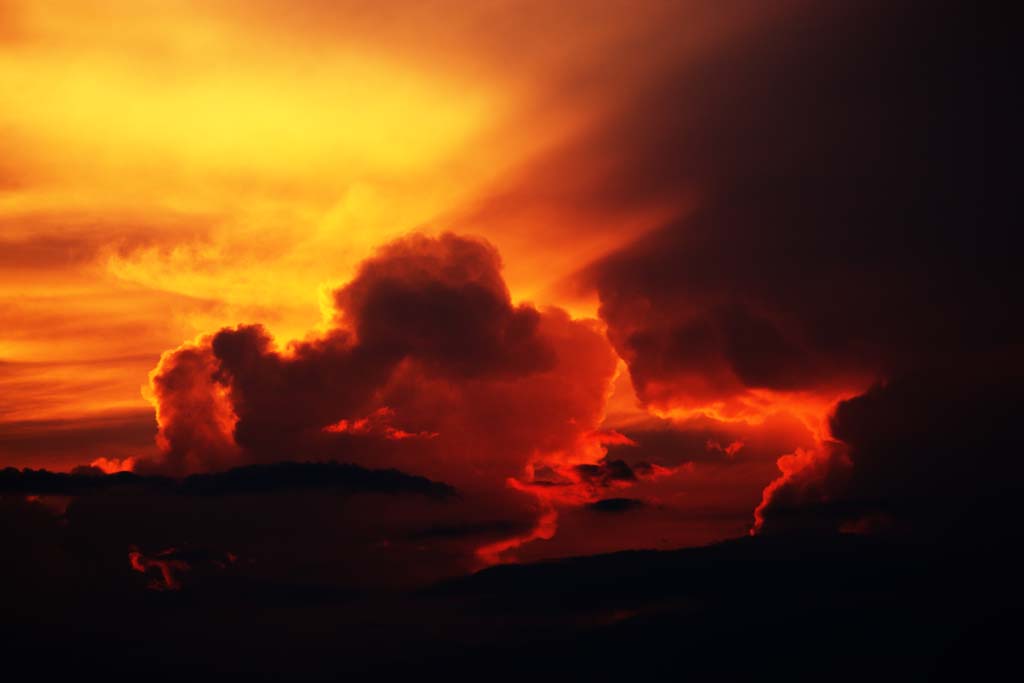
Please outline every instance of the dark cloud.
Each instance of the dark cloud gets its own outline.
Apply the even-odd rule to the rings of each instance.
[[[599,486],[609,486],[617,482],[630,482],[635,481],[637,477],[633,469],[623,460],[605,458],[596,464],[583,464],[575,466],[574,470],[582,481]]]
[[[605,391],[614,369],[614,356],[593,325],[571,320],[560,311],[513,305],[500,273],[500,260],[494,248],[481,241],[447,234],[435,239],[415,234],[383,247],[362,265],[354,279],[335,293],[337,311],[333,326],[326,333],[280,350],[262,326],[250,325],[222,330],[201,342],[166,354],[152,380],[165,455],[161,462],[145,465],[158,471],[183,472],[220,468],[247,461],[273,461],[303,453],[321,457],[354,457],[372,465],[382,462],[419,471],[439,464],[425,453],[447,453],[449,464],[440,475],[447,480],[458,458],[487,458],[508,477],[538,448],[567,448],[599,419]],[[340,428],[383,416],[389,421],[379,429]]]
[[[78,267],[93,260],[97,256],[98,247],[79,238],[66,235],[34,235],[31,239],[26,238],[18,239],[0,238],[0,265],[5,269],[57,269]]]
[[[84,466],[75,469],[72,473],[53,472],[45,470],[6,468],[0,472],[0,493],[24,495],[79,495],[90,492],[107,490],[119,487],[140,484],[152,487],[168,488],[172,483],[172,479],[157,477],[143,477],[127,472],[106,475],[100,469],[88,466]]]
[[[52,467],[54,463],[80,463],[83,458],[112,457],[122,458],[137,455],[154,453],[153,437],[155,425],[152,409],[134,411],[114,411],[87,417],[68,419],[17,420],[0,422],[0,452],[12,460],[45,463]],[[0,378],[5,374],[0,362]]]
[[[985,195],[987,93],[980,53],[982,35],[974,11],[944,3],[861,3],[838,10],[813,6],[773,32],[762,33],[697,67],[691,65],[634,104],[600,141],[627,140],[630,148],[621,150],[623,196],[646,192],[682,193],[689,187],[699,196],[692,211],[595,265],[589,274],[597,286],[611,341],[628,364],[640,398],[659,404],[702,405],[744,395],[749,389],[827,389],[928,362],[943,362],[1021,337],[1020,322],[1001,302],[1016,273],[1002,245],[1000,219],[989,215]]]
[[[94,467],[80,467],[69,473],[9,468],[0,471],[0,494],[81,496],[89,494],[127,492],[133,495],[144,493],[190,496],[216,496],[308,491],[331,491],[347,493],[415,494],[447,499],[457,494],[451,486],[394,470],[369,470],[352,464],[283,462],[269,465],[252,465],[215,473],[193,474],[182,479],[153,475],[141,475],[130,472],[107,474]]]
[[[509,486],[541,454],[563,459],[593,447],[591,436],[600,423],[616,360],[596,321],[573,320],[565,311],[513,304],[500,272],[501,262],[495,249],[483,241],[446,234],[436,238],[414,234],[380,248],[334,296],[336,310],[327,330],[280,348],[261,325],[245,325],[225,329],[166,354],[150,379],[160,428],[161,457],[137,462],[136,473],[161,475],[211,472],[247,464],[302,459],[344,460],[368,468],[390,467],[450,483],[460,491],[459,502],[445,511],[402,510],[409,502],[364,511],[368,519],[392,519],[375,539],[368,538],[376,522],[343,533],[358,536],[360,548],[382,543],[373,561],[422,545],[448,547],[446,559],[431,560],[420,573],[441,571],[431,564],[449,568],[479,566],[486,545],[488,562],[553,525],[554,513],[532,494]],[[189,477],[187,489],[262,486],[262,473],[251,482],[236,468],[230,476]]]
[[[241,326],[214,334],[207,349],[183,349],[178,366],[205,363],[199,387],[209,401],[217,401],[218,390],[226,393],[226,400],[218,405],[238,418],[232,433],[235,443],[249,453],[273,458],[293,451],[300,443],[326,450],[341,439],[324,435],[323,428],[341,419],[359,417],[374,410],[371,402],[403,361],[413,362],[429,376],[461,381],[497,378],[508,380],[552,369],[555,354],[539,331],[541,313],[529,306],[513,307],[499,271],[500,262],[494,249],[482,242],[448,235],[435,239],[415,235],[385,247],[362,265],[356,279],[334,294],[339,308],[339,326],[320,339],[294,344],[286,354],[276,350],[269,334],[260,326]],[[172,388],[158,393],[174,400],[186,392]],[[170,373],[156,376],[159,384]],[[196,377],[191,369],[185,377]]]
[[[636,499],[616,497],[618,498],[608,498],[599,500],[588,504],[587,508],[598,512],[609,513],[624,513],[644,506],[644,501]]]
[[[619,431],[625,440],[608,443],[606,460],[624,460],[637,476],[646,476],[659,470],[673,470],[683,467],[705,467],[720,473],[725,469],[761,468],[765,462],[773,463],[780,453],[793,451],[797,448],[811,448],[815,443],[815,438],[805,422],[781,409],[755,422],[718,420],[704,415],[675,420],[649,416],[635,423],[622,426]]]
[[[591,136],[592,149],[616,150],[604,200],[617,204],[689,196],[694,200],[663,226],[594,264],[584,275],[598,290],[609,339],[628,366],[640,401],[659,408],[712,409],[726,415],[761,414],[783,393],[778,409],[824,417],[829,402],[884,384],[839,406],[818,448],[780,452],[782,476],[765,491],[764,528],[870,528],[963,529],[967,523],[1004,529],[1009,485],[1018,470],[1004,455],[1013,452],[1009,385],[1023,374],[1019,356],[1024,330],[1007,294],[1021,288],[1001,201],[990,177],[1001,67],[993,61],[984,13],[967,3],[867,3],[839,6],[806,5],[788,14],[787,19],[661,81]],[[693,438],[668,434],[646,437],[650,443]],[[699,453],[694,444],[660,445]]]
[[[928,537],[955,535],[957,544],[1015,533],[1024,477],[1016,433],[1020,376],[1005,375],[1003,370],[977,370],[968,374],[952,372],[907,375],[876,386],[864,394],[840,403],[831,420],[831,432],[838,441],[830,444],[811,466],[784,477],[762,511],[765,532],[774,532],[798,529],[868,531],[913,534]]]
[[[209,226],[205,217],[179,214],[148,214],[144,216],[103,216],[66,210],[16,212],[0,218],[0,245],[0,263],[6,274],[22,271],[66,271],[84,266],[110,254],[127,255],[146,248],[169,250],[182,239],[201,240],[208,239]],[[4,166],[0,161],[0,191],[4,183]],[[140,229],[140,223],[144,223],[146,228]]]
[[[200,495],[221,495],[247,493],[259,493],[286,490],[330,489],[367,492],[417,494],[440,498],[452,497],[457,493],[451,486],[394,470],[369,470],[352,464],[322,463],[295,463],[289,462],[270,465],[254,465],[235,469],[220,473],[190,475],[182,481],[181,486],[185,493]]]
[[[623,434],[631,440],[632,444],[609,444],[609,455],[629,460],[634,468],[650,469],[652,464],[670,467],[692,462],[732,462],[732,456],[743,450],[742,433],[747,430],[708,420],[698,421],[693,424],[676,424],[666,420],[651,420],[649,424],[623,429]]]
[[[383,248],[376,256],[363,263],[356,278],[336,293],[335,299],[343,320],[350,325],[362,347],[374,349],[376,353],[395,358],[414,357],[431,372],[454,378],[493,376],[513,377],[550,369],[556,361],[554,353],[539,331],[540,313],[531,306],[514,306],[500,273],[501,261],[496,249],[485,243],[445,234],[436,240],[417,234]]]

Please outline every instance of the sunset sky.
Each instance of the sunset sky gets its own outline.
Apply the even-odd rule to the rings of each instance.
[[[381,244],[412,230],[460,232],[486,238],[500,250],[513,299],[563,307],[580,316],[595,317],[596,296],[570,283],[580,268],[640,234],[691,200],[685,196],[640,196],[607,208],[594,190],[617,160],[598,149],[581,156],[572,150],[650,84],[666,62],[686,64],[725,48],[738,34],[772,18],[750,10],[733,16],[696,7],[495,3],[419,9],[420,3],[391,3],[388,10],[335,3],[239,3],[3,3],[2,10],[0,212],[3,246],[3,402],[0,414],[20,431],[43,419],[112,439],[89,447],[97,454],[124,453],[109,420],[133,424],[152,410],[139,392],[161,352],[224,325],[260,321],[283,343],[306,336],[330,315],[329,289],[350,279],[357,264]],[[68,467],[82,455],[54,450],[25,456],[16,463]],[[685,16],[684,35],[666,23]]]
[[[975,520],[999,518],[1012,498],[1008,406],[1020,379],[1021,322],[1010,304],[1012,252],[986,233],[984,88],[975,26],[955,12],[911,2],[504,1],[59,1],[0,0],[0,466],[8,468],[0,495],[22,494],[70,519],[93,504],[116,561],[170,589],[196,566],[173,553],[196,540],[262,575],[413,585],[494,565],[641,548],[686,548],[753,534],[823,531],[936,538],[975,533]],[[305,558],[283,566],[262,506],[214,496],[202,525],[190,511],[192,486],[232,487],[245,466],[269,501],[283,495],[301,533],[287,550]],[[325,471],[357,492],[343,505],[322,492],[291,501],[303,473],[285,464],[337,462],[358,468]],[[106,499],[97,477],[123,470],[138,475],[131,493]],[[60,484],[39,484],[24,468],[67,474]],[[352,472],[384,469],[401,479],[350,479]]]

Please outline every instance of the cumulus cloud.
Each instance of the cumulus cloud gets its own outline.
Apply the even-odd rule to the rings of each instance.
[[[384,246],[362,264],[352,280],[332,293],[335,310],[326,329],[281,348],[263,326],[256,324],[226,328],[165,354],[151,377],[151,393],[157,409],[162,457],[137,462],[138,472],[179,476],[243,465],[301,459],[341,459],[369,467],[392,467],[449,482],[470,493],[484,491],[507,506],[513,518],[530,509],[553,530],[553,511],[507,485],[539,457],[565,463],[599,459],[605,451],[597,432],[617,360],[595,321],[575,320],[563,311],[513,303],[502,277],[498,252],[485,241],[448,234],[435,237],[414,234]],[[488,521],[472,516],[464,522],[471,525]]]
[[[471,459],[480,468],[490,461],[498,463],[503,477],[516,474],[535,450],[571,450],[586,430],[596,427],[614,365],[613,354],[592,323],[572,320],[560,311],[513,304],[500,273],[500,259],[494,248],[482,241],[445,234],[437,239],[415,234],[385,246],[363,264],[353,280],[333,294],[337,312],[327,332],[279,349],[268,332],[257,324],[228,328],[165,355],[151,379],[165,458],[151,467],[177,473],[218,468],[230,463],[314,456],[331,457],[344,453],[392,464],[418,458],[428,469],[438,462],[422,452],[448,452],[450,464]],[[400,439],[405,435],[422,435],[425,439]],[[430,444],[380,442],[426,441]]]

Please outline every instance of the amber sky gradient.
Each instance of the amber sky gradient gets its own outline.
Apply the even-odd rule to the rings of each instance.
[[[69,429],[149,410],[139,391],[160,352],[220,325],[258,319],[283,339],[299,337],[320,323],[323,286],[343,282],[373,246],[414,228],[465,230],[491,239],[501,250],[513,295],[594,315],[593,299],[558,287],[568,274],[650,225],[662,206],[636,206],[612,217],[571,200],[600,159],[581,158],[575,177],[545,178],[543,160],[611,111],[661,62],[680,53],[698,56],[759,21],[763,12],[710,12],[699,4],[627,3],[480,3],[443,12],[413,3],[326,3],[141,2],[57,3],[5,2],[0,5],[0,260],[0,418],[13,435],[42,419]],[[9,464],[67,466],[74,463],[19,453],[6,456]],[[502,198],[514,191],[515,211],[501,211]],[[668,19],[681,17],[681,28],[659,29]]]

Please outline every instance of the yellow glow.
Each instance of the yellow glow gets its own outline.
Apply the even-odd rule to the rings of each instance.
[[[699,54],[748,21],[702,9],[701,3],[572,0],[564,3],[487,2],[393,0],[388,3],[237,0],[0,0],[0,419],[40,419],[147,406],[139,390],[162,352],[224,325],[263,322],[282,344],[316,329],[329,312],[329,295],[377,245],[411,230],[449,230],[485,237],[499,247],[514,300],[564,307],[576,316],[595,316],[596,296],[569,281],[578,269],[662,221],[665,207],[642,205],[618,214],[574,200],[605,168],[594,155],[547,170],[545,161],[615,111],[668,52]],[[661,43],[621,61],[615,54],[662,25],[673,27]]]
[[[321,319],[317,291],[324,282],[344,280],[377,243],[424,223],[471,191],[485,158],[466,151],[498,119],[500,99],[491,85],[469,82],[339,41],[311,50],[274,38],[272,26],[241,21],[213,3],[15,3],[1,18],[12,21],[0,34],[0,128],[4,156],[0,174],[15,169],[13,184],[0,177],[0,246],[53,244],[54,263],[40,263],[0,275],[1,359],[22,363],[91,361],[143,352],[152,355],[220,325],[262,321],[284,338],[302,335]],[[33,370],[36,384],[47,387],[57,412],[106,408],[112,401],[78,398],[58,374],[95,375],[98,382],[113,383],[119,401],[139,406],[144,373],[116,382],[103,369]],[[81,249],[83,260],[61,268],[58,260]],[[22,388],[5,379],[7,389]]]

